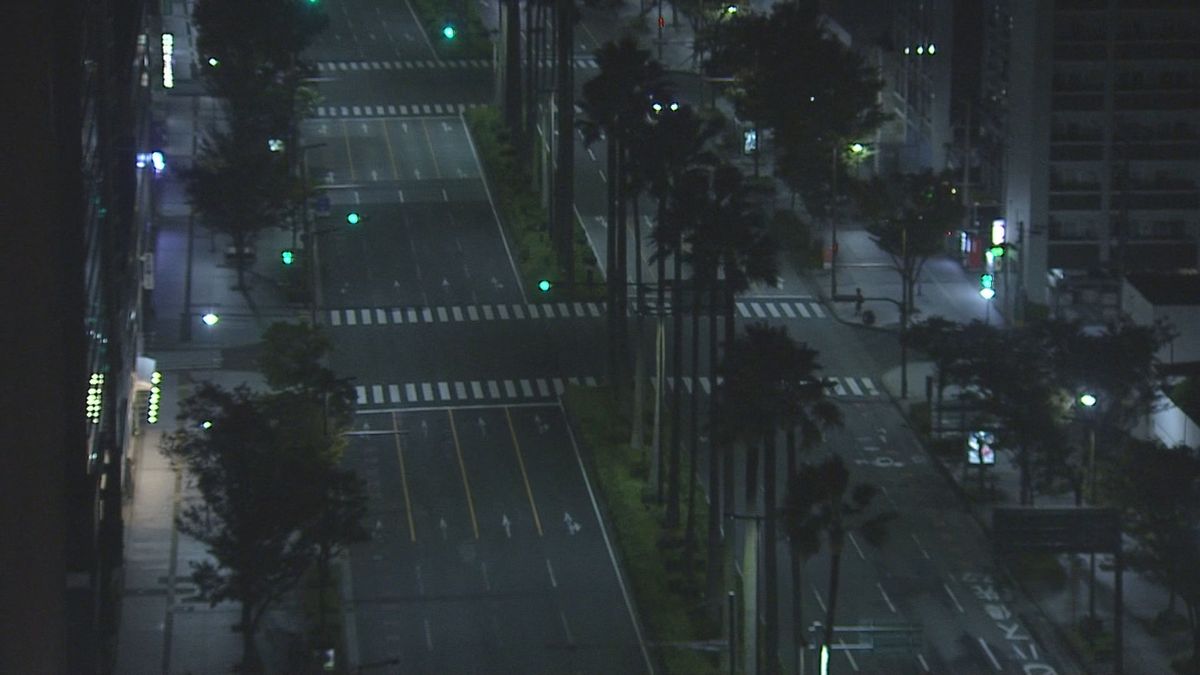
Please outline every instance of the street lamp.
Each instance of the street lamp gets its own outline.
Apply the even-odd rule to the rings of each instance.
[[[220,321],[220,317],[214,313],[208,312],[201,317],[202,321],[208,326],[210,327],[214,326]]]
[[[1084,408],[1087,413],[1084,418],[1088,430],[1089,450],[1088,465],[1089,499],[1095,506],[1096,498],[1096,481],[1095,458],[1096,451],[1095,432],[1095,407],[1098,402],[1097,396],[1090,392],[1086,391],[1078,395],[1078,403]],[[1095,622],[1095,552],[1089,554],[1090,579],[1089,590],[1089,617]]]

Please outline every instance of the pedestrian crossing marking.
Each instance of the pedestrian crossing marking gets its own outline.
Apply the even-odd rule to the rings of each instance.
[[[455,391],[456,397],[460,400],[467,398],[467,392],[465,384],[462,382],[455,382]]]
[[[450,400],[450,390],[448,382],[438,382],[438,393],[441,400]]]
[[[510,304],[453,305],[430,307],[329,309],[329,325],[334,327],[412,324],[419,323],[539,319],[579,319],[600,318],[605,310],[605,302],[558,302],[539,304]],[[738,301],[737,306],[739,314],[745,319],[819,319],[828,316],[815,302]]]
[[[366,391],[366,387],[360,385],[355,387],[356,391],[356,396],[357,404],[361,406],[367,403]]]
[[[471,381],[471,387],[474,398],[479,399],[484,398],[482,387],[480,381]]]
[[[401,402],[400,397],[400,393],[399,386],[394,384],[389,384],[388,386],[389,402],[393,403],[397,403]]]
[[[521,379],[520,383],[522,391],[525,397],[533,397],[533,390],[530,381],[526,379]]]
[[[549,396],[550,392],[548,384],[546,380],[540,378],[536,380],[536,381],[539,392],[541,396]]]
[[[853,378],[846,378],[846,385],[855,396],[862,396],[862,391],[857,384]]]
[[[383,389],[382,385],[372,385],[372,398],[374,402],[379,403],[383,403]]]
[[[428,401],[433,400],[433,391],[431,383],[422,383],[422,392],[424,396],[424,400]]]
[[[415,384],[409,383],[405,383],[405,393],[408,401],[417,401],[417,389]]]
[[[499,398],[500,396],[499,388],[497,382],[494,380],[490,380],[488,383],[488,392],[492,398]]]
[[[507,396],[511,398],[516,397],[517,394],[514,382],[511,380],[505,380],[504,383]]]
[[[313,119],[328,118],[379,118],[430,115],[454,115],[487,105],[481,102],[472,102],[468,103],[404,104],[333,106],[329,105],[314,107]]]
[[[880,393],[871,377],[824,377],[824,382],[833,395],[839,397],[879,397]],[[689,394],[693,392],[696,379],[705,394],[711,394],[713,389],[712,382],[706,375],[694,379],[689,376],[682,376],[678,378],[670,377],[664,379],[668,389],[674,389],[680,382],[684,390]],[[717,385],[721,383],[721,378],[717,378]]]

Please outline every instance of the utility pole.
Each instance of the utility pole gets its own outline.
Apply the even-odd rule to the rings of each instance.
[[[837,295],[837,283],[836,268],[838,248],[836,208],[837,194],[837,155],[839,146],[835,145],[832,150],[831,157],[831,198],[829,206],[831,229],[831,257],[830,261],[831,281],[831,297]]]

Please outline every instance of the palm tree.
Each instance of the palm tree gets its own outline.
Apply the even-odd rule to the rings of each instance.
[[[822,538],[828,543],[831,557],[830,573],[822,647],[832,644],[840,577],[840,562],[846,534],[852,530],[857,531],[872,545],[879,546],[886,540],[888,522],[896,516],[893,512],[872,513],[869,506],[880,490],[873,484],[861,483],[849,488],[849,471],[840,457],[834,455],[817,464],[803,464],[789,479],[784,504],[780,512],[783,518],[785,531],[790,541],[793,561],[793,629],[797,647],[803,642],[802,621],[800,610],[800,573],[803,562],[817,554],[822,549]]]
[[[583,133],[585,144],[589,146],[605,135],[607,142],[606,152],[608,220],[606,254],[606,277],[608,284],[610,345],[609,364],[610,375],[615,383],[617,374],[618,333],[623,334],[625,288],[626,268],[625,205],[628,168],[622,160],[628,142],[644,124],[652,93],[667,91],[668,85],[662,65],[650,58],[650,52],[639,47],[636,38],[624,37],[618,42],[610,41],[599,47],[595,53],[600,72],[582,86],[582,97],[579,102],[582,112],[577,125]]]
[[[727,406],[727,432],[746,442],[748,455],[747,468],[747,504],[757,502],[757,455],[755,442],[761,443],[763,454],[764,575],[766,606],[766,640],[768,673],[775,672],[778,655],[778,620],[776,530],[776,491],[777,481],[776,436],[782,430],[799,428],[804,447],[811,447],[820,442],[824,429],[841,424],[840,410],[825,396],[826,385],[818,375],[817,352],[804,344],[798,344],[789,337],[784,327],[772,328],[764,324],[752,324],[727,355],[723,365],[725,379],[719,390]]]

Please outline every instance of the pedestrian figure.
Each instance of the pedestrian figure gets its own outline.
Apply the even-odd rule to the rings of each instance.
[[[861,314],[863,304],[865,299],[864,298],[861,288],[856,288],[855,301],[855,316]]]

